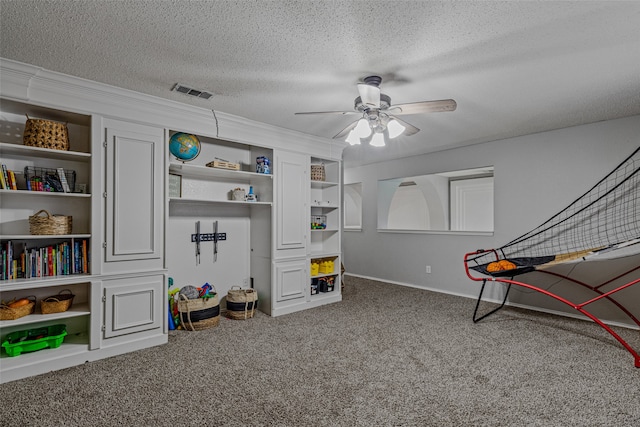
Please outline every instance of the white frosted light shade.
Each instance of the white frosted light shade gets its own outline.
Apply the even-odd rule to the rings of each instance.
[[[361,143],[360,139],[357,135],[355,131],[356,130],[351,130],[345,140],[347,142],[351,145],[358,145]]]
[[[384,135],[383,133],[374,133],[369,145],[377,147],[381,147],[385,146]]]
[[[406,127],[401,124],[397,121],[397,120],[393,119],[388,123],[387,128],[389,134],[389,138],[392,139],[400,135],[405,131]]]
[[[371,133],[371,129],[369,126],[368,121],[363,118],[358,121],[358,123],[356,126],[353,131],[358,136],[361,138],[367,138]]]

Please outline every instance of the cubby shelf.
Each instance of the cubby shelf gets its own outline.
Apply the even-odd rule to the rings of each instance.
[[[12,235],[4,234],[0,236],[0,240],[47,240],[58,239],[85,238],[89,238],[92,236],[89,234],[76,234],[54,235],[33,235],[29,234],[25,235],[20,234]]]
[[[21,145],[3,142],[0,142],[0,155],[27,156],[31,158],[42,158],[58,160],[69,160],[79,162],[89,162],[92,154],[83,152],[71,151],[55,150],[44,148]]]
[[[36,313],[38,312],[13,320],[6,320],[0,321],[0,327],[19,326],[43,322],[67,319],[72,317],[87,316],[91,314],[88,303],[84,303],[80,304],[73,304],[71,308],[65,312],[48,314]]]
[[[172,203],[181,203],[188,204],[192,203],[199,204],[209,204],[232,205],[257,206],[270,206],[273,204],[270,202],[248,202],[244,201],[224,200],[211,200],[191,198],[172,197],[168,200]]]
[[[169,172],[187,177],[195,177],[238,180],[245,180],[249,181],[255,179],[263,179],[267,180],[272,179],[272,175],[238,170],[230,170],[203,166],[178,163],[171,163],[169,166]]]
[[[89,274],[79,273],[77,274],[61,275],[41,277],[23,278],[6,280],[0,281],[0,289],[4,292],[16,290],[30,289],[45,288],[49,287],[85,283],[89,281],[93,277]]]
[[[18,190],[14,190],[0,189],[0,194],[4,195],[2,197],[9,196],[40,197],[47,197],[70,198],[90,198],[92,194],[78,193],[70,193],[54,192],[40,191]]]

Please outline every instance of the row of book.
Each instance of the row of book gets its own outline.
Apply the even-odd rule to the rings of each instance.
[[[61,243],[38,247],[29,248],[25,242],[18,242],[6,241],[2,246],[0,257],[2,261],[0,269],[0,280],[24,279],[46,277],[61,276],[75,274],[85,274],[89,272],[89,248],[87,239],[72,239]]]
[[[13,170],[8,170],[5,164],[1,165],[0,181],[0,185],[1,189],[17,190],[17,183],[15,174]]]

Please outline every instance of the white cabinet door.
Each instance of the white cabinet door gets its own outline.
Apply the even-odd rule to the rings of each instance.
[[[106,250],[104,259],[106,263],[132,260],[159,259],[162,255],[163,190],[164,186],[163,168],[164,164],[162,145],[164,134],[162,129],[113,120],[105,120],[106,145],[105,201],[106,205],[105,226],[106,238],[104,244]]]
[[[276,242],[276,250],[302,249],[299,254],[304,256],[306,247],[306,234],[310,227],[307,201],[308,197],[308,181],[309,157],[304,155],[280,151],[275,154],[275,164],[274,177],[276,181],[276,224],[275,228]]]
[[[104,289],[104,338],[109,338],[156,329],[160,332],[163,322],[163,294],[164,284],[163,275],[147,276],[103,281]]]
[[[275,263],[276,300],[278,302],[296,299],[302,299],[306,297],[307,293],[308,275],[306,258],[301,260],[284,261]]]

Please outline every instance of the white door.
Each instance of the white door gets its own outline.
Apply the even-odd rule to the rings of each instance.
[[[112,338],[118,336],[161,328],[163,324],[164,307],[163,300],[164,280],[162,275],[148,276],[104,281],[104,338]]]
[[[451,229],[465,231],[493,231],[494,225],[493,177],[484,177],[486,178],[467,179],[451,181],[450,186],[451,220]]]
[[[309,157],[301,154],[282,152],[276,152],[275,157],[276,163],[274,173],[274,179],[276,179],[276,223],[275,228],[276,250],[306,249],[306,234],[310,226],[310,217],[307,203],[309,188],[308,172],[309,166]],[[305,255],[304,250],[299,253]]]
[[[161,129],[113,120],[105,120],[106,177],[105,196],[106,211],[105,220],[105,262],[111,262],[150,259],[158,259],[162,257],[163,185],[163,148],[164,133]]]
[[[306,259],[279,262],[275,262],[276,300],[278,302],[296,299],[301,299],[306,297],[310,281],[307,269],[307,263]]]

